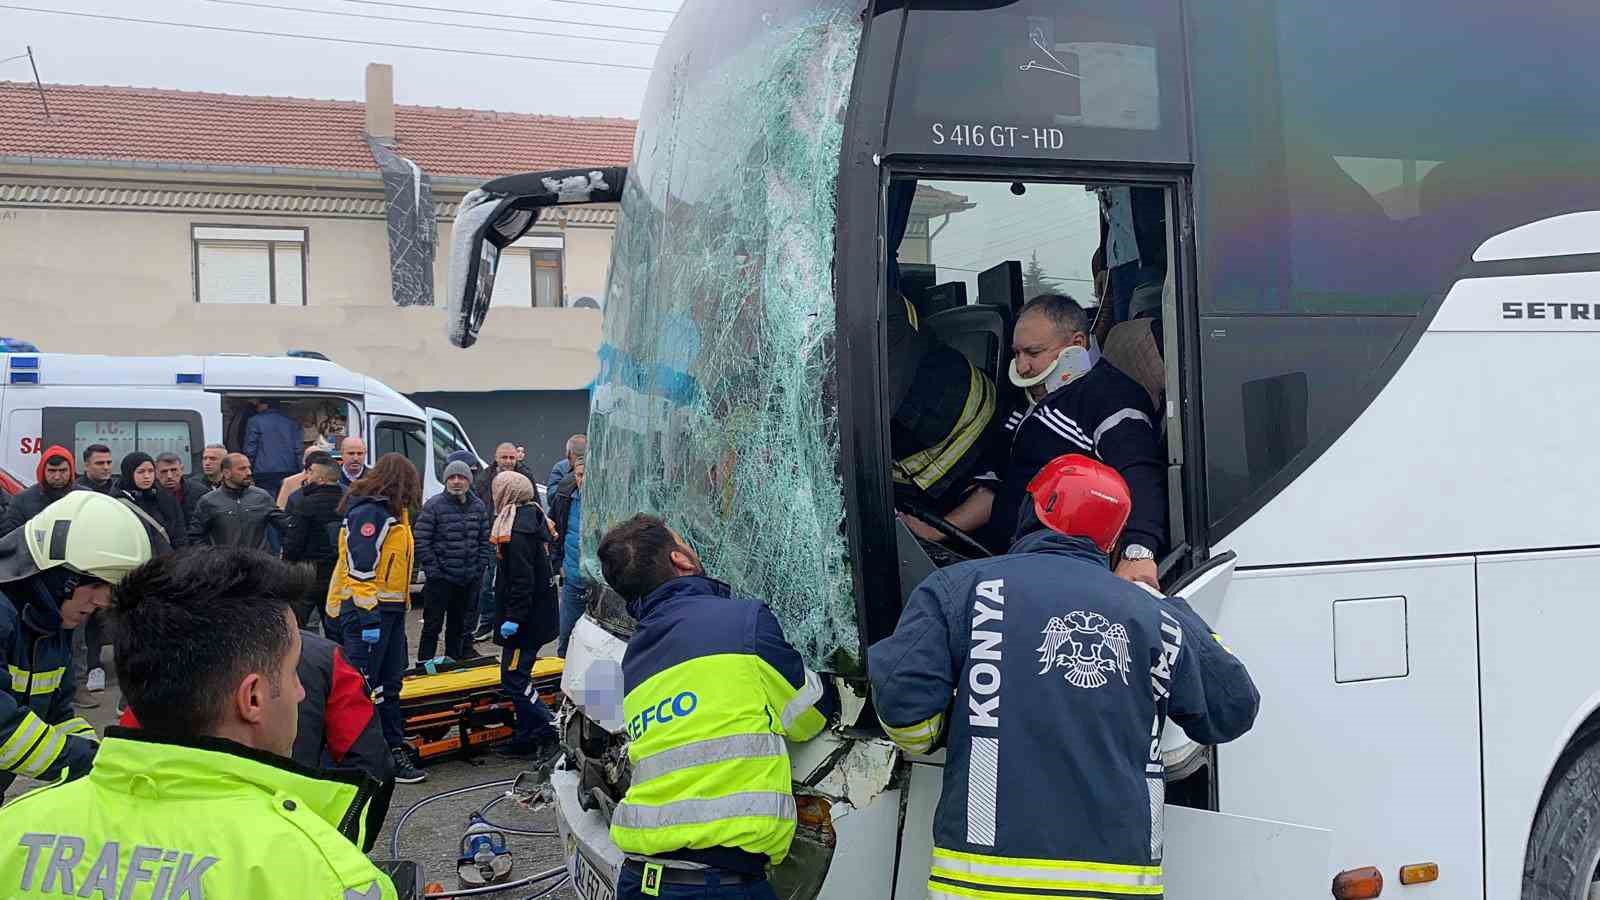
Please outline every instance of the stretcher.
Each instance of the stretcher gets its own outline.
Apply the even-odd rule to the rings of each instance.
[[[500,689],[500,659],[496,656],[482,656],[467,660],[445,662],[430,672],[420,667],[407,671],[401,685],[400,702],[406,738],[423,763],[449,758],[474,756],[512,737],[515,715],[512,702]],[[559,706],[563,660],[555,656],[537,659],[530,675],[540,700],[553,709]]]

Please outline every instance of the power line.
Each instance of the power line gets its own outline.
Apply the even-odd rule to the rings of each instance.
[[[468,10],[398,2],[389,2],[389,0],[340,0],[344,2],[361,5],[380,6],[491,17],[526,20],[527,16],[500,12]],[[674,14],[674,10],[583,2],[579,0],[549,0],[549,2],[569,3],[575,5],[615,10]],[[637,30],[653,30],[651,29],[633,29]]]
[[[0,59],[0,64],[21,59],[29,58],[30,54],[29,53],[26,53],[2,59]]]
[[[344,12],[292,6],[284,6],[247,0],[205,0],[211,3],[230,6],[305,13],[403,23],[426,24],[434,26],[564,38],[654,47],[660,46],[658,42],[551,32],[490,25],[479,25],[349,12]]]
[[[137,24],[156,25],[255,36],[275,37],[353,45],[450,53],[525,61],[544,62],[643,71],[651,71],[651,66],[513,54],[499,52],[399,43],[372,41],[304,34],[266,31],[251,29],[137,18],[83,12],[44,9],[0,3],[0,9],[57,15]]]

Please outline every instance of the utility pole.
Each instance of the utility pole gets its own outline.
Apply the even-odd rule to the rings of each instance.
[[[51,115],[49,110],[47,98],[39,76],[35,59],[30,45],[26,45],[27,55],[30,62],[38,91],[44,111],[47,122],[51,120]]]

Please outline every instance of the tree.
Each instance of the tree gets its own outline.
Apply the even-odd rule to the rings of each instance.
[[[1037,258],[1037,251],[1033,251],[1023,274],[1024,297],[1028,299],[1044,294],[1060,292],[1059,281],[1047,275]]]

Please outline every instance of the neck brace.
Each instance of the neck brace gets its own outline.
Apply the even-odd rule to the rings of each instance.
[[[1088,372],[1099,360],[1098,351],[1074,345],[1062,350],[1052,365],[1035,376],[1025,377],[1020,375],[1014,357],[1010,364],[1009,378],[1014,385],[1021,388],[1029,388],[1042,384],[1046,384],[1046,394],[1075,380]]]

